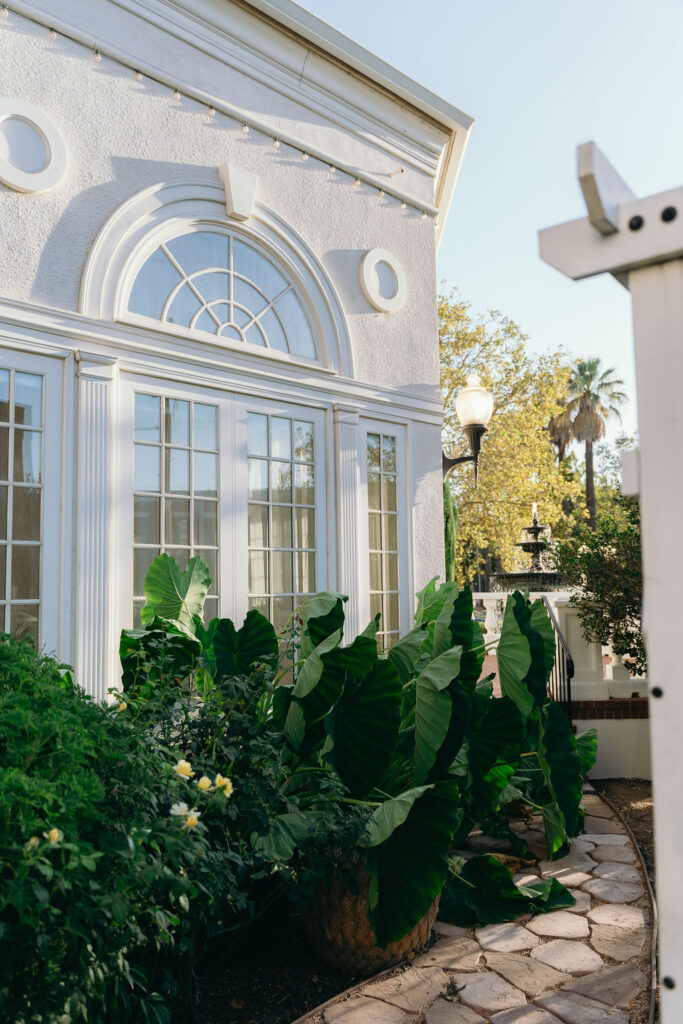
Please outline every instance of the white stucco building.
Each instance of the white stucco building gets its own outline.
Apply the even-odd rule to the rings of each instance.
[[[196,553],[208,560],[214,581],[208,609],[241,620],[250,606],[262,608],[281,627],[300,597],[324,587],[349,593],[349,630],[362,628],[380,610],[387,635],[409,628],[415,590],[443,568],[435,255],[472,121],[466,116],[286,0],[13,0],[0,16],[0,591],[5,630],[38,632],[41,644],[76,666],[79,681],[99,697],[117,680],[118,630],[133,623],[149,560],[164,549],[183,563]]]

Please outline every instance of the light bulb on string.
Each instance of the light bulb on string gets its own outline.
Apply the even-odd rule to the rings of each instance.
[[[208,111],[209,116],[213,118],[216,116],[216,112],[215,107],[211,106]]]
[[[49,38],[51,39],[55,39],[57,35],[56,31],[52,28],[50,28],[48,34]]]
[[[6,5],[3,5],[0,9],[0,15],[1,17],[6,19],[9,17],[9,13],[8,9]]]
[[[303,151],[301,157],[302,161],[307,161],[308,159],[309,158],[307,153]]]
[[[361,184],[361,182],[359,178],[355,178],[353,185],[354,188],[359,188]]]
[[[385,194],[384,190],[380,188],[378,191],[378,198],[382,199],[383,197],[384,199]]]
[[[241,129],[243,134],[249,134],[250,129],[249,125],[245,123],[245,124],[242,125],[242,129]]]
[[[272,144],[273,148],[278,149],[280,148],[280,142],[277,138],[273,138]]]
[[[97,63],[101,62],[102,56],[101,58],[101,54],[99,50],[95,50],[93,57],[94,61]]]
[[[142,81],[143,76],[141,72],[137,69],[134,76],[136,81]]]

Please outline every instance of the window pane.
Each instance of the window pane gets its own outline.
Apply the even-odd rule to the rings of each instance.
[[[399,607],[397,594],[390,594],[385,599],[385,619],[386,617],[385,628],[389,631],[397,631],[399,628]]]
[[[280,299],[276,302],[274,307],[286,332],[291,352],[306,358],[314,359],[317,355],[312,333],[307,318],[304,313],[300,302],[294,291],[290,290]]]
[[[211,453],[201,452],[194,452],[194,492],[195,494],[207,497],[217,496],[218,491],[217,472],[217,455]]]
[[[382,546],[381,529],[381,517],[379,514],[370,512],[369,517],[369,546],[371,550],[381,550]]]
[[[293,557],[291,552],[273,551],[271,556],[273,567],[273,593],[291,593],[293,589],[292,561]]]
[[[229,300],[229,275],[227,271],[212,270],[207,273],[199,275],[193,278],[193,283],[200,293],[206,303],[213,303],[220,299]],[[227,317],[223,315],[223,311],[226,307],[227,303],[217,303],[216,313],[221,321],[225,320]]]
[[[13,540],[30,540],[41,541],[41,490],[37,488],[13,487]]]
[[[217,408],[213,406],[195,403],[193,410],[193,428],[194,432],[193,441],[193,447],[217,450]]]
[[[194,543],[198,546],[216,546],[218,542],[218,531],[217,527],[218,507],[217,502],[203,501],[196,501],[194,505]]]
[[[249,526],[249,533],[248,542],[250,547],[268,547],[268,507],[265,505],[260,505],[250,504],[248,512]]]
[[[383,516],[384,526],[384,542],[385,550],[394,551],[398,550],[397,533],[397,516],[393,514],[387,514]]]
[[[294,609],[293,597],[285,597],[277,596],[273,598],[273,624],[275,629],[278,633],[282,631],[291,617]]]
[[[379,593],[370,594],[370,605],[371,617],[373,618],[378,614],[382,615],[382,595]],[[380,630],[382,627],[382,621],[380,618]]]
[[[370,509],[375,510],[379,510],[381,506],[380,499],[380,477],[379,473],[372,472],[368,472],[368,504]]]
[[[246,311],[254,316],[263,311],[267,304],[267,299],[255,288],[250,284],[237,277],[233,277],[234,302]],[[254,342],[255,339],[248,338]]]
[[[0,539],[7,539],[7,517],[8,487],[6,486],[0,486]],[[1,630],[1,621],[0,623],[0,632]]]
[[[367,461],[369,470],[380,471],[380,436],[376,434],[367,434]]]
[[[8,457],[9,451],[9,427],[0,427],[0,479],[5,480],[9,480],[9,461]]]
[[[13,543],[12,551],[11,588],[10,595],[13,600],[30,598],[39,599],[40,573],[40,546],[20,546]]]
[[[396,477],[393,475],[383,475],[382,480],[383,488],[383,508],[386,510],[396,510]]]
[[[291,459],[291,420],[277,417],[271,417],[271,457],[279,459]]]
[[[167,498],[165,502],[165,545],[190,545],[190,504],[189,500]]]
[[[299,594],[312,593],[316,588],[315,568],[316,558],[315,553],[309,552],[297,552],[297,584],[296,589]]]
[[[165,318],[167,322],[189,328],[193,319],[200,311],[202,304],[192,289],[185,283],[176,294],[171,303]]]
[[[394,437],[382,436],[382,469],[385,473],[389,472],[396,473],[396,440]]]
[[[165,406],[165,442],[179,445],[189,446],[189,419],[190,409],[189,402],[166,398]]]
[[[0,421],[5,422],[9,422],[10,417],[9,412],[9,385],[10,375],[9,370],[3,370],[0,370]]]
[[[136,277],[128,302],[128,307],[131,312],[157,319],[161,319],[164,303],[175,285],[181,280],[180,275],[162,249],[157,249],[146,261]]]
[[[14,386],[14,423],[37,427],[42,426],[42,377],[34,374],[16,372]]]
[[[6,572],[7,546],[3,544],[0,547],[0,600],[6,600]],[[4,632],[5,626],[5,609],[0,607],[0,632]]]
[[[314,458],[314,430],[313,423],[302,421],[294,421],[294,439],[295,449],[294,456],[296,460],[312,462]]]
[[[149,446],[135,445],[135,460],[134,485],[136,491],[146,491],[159,492],[161,487],[160,468],[160,459],[161,449]]]
[[[296,543],[298,548],[313,548],[316,546],[315,535],[315,509],[295,508],[296,530]]]
[[[10,614],[10,632],[19,639],[24,638],[30,635],[37,640],[40,634],[40,613],[38,604],[33,604],[29,605],[15,605],[11,607]]]
[[[270,309],[260,317],[259,322],[261,328],[265,334],[270,347],[276,350],[288,353],[289,349],[286,336],[279,319],[272,308]]]
[[[247,418],[248,424],[248,436],[247,447],[248,455],[268,457],[268,421],[266,416],[257,414],[249,413]]]
[[[210,596],[206,598],[203,613],[203,622],[205,629],[212,620],[218,617],[218,598]]]
[[[373,591],[383,591],[382,570],[382,557],[381,553],[372,553],[370,556],[370,589]]]
[[[248,496],[250,500],[268,501],[268,464],[265,460],[249,459],[248,474],[249,479],[248,488]]]
[[[258,345],[262,347],[266,346],[265,338],[258,324],[259,323],[252,323],[249,327],[245,329],[244,336],[245,341],[253,345]]]
[[[292,548],[292,507],[273,506],[272,511],[272,548]]]
[[[393,591],[398,590],[398,556],[395,554],[388,554],[384,556],[385,560],[386,584],[386,588]]]
[[[212,582],[211,591],[215,592],[217,585],[217,558],[218,554],[216,550],[206,549],[201,549],[195,553],[204,560],[208,567]]]
[[[134,539],[135,543],[152,544],[160,544],[160,498],[135,496],[134,501]]]
[[[265,551],[251,551],[249,555],[249,590],[251,593],[264,594],[269,592],[268,579],[268,553]]]
[[[249,609],[255,609],[261,612],[264,616],[269,617],[269,599],[266,597],[249,597]]]
[[[176,493],[189,493],[190,487],[190,451],[178,449],[166,449],[166,475],[165,488],[167,492]]]
[[[40,432],[18,429],[14,430],[14,481],[28,483],[41,483],[41,446],[42,436]]]
[[[242,241],[234,240],[233,245],[233,259],[235,272],[254,282],[271,300],[287,286],[287,282],[278,269],[268,260],[250,246]]]
[[[135,398],[135,440],[140,441],[160,442],[161,438],[160,426],[161,422],[161,402],[160,397],[136,393]]]
[[[148,569],[153,559],[160,553],[158,549],[136,548],[134,551],[134,574],[133,588],[135,597],[144,595],[144,584]]]
[[[313,505],[315,500],[314,483],[314,471],[312,466],[295,464],[295,502],[298,504],[304,504]]]
[[[141,627],[141,612],[144,605],[144,600],[133,601],[133,628],[137,629]]]
[[[175,559],[181,572],[184,572],[190,557],[190,551],[186,548],[175,548],[167,547],[167,554]]]
[[[214,268],[220,269],[228,267],[229,262],[228,247],[229,242],[226,235],[208,231],[196,231],[179,236],[166,243],[167,248],[180,265],[185,273],[189,275],[198,271]]]
[[[275,502],[292,502],[292,493],[291,464],[271,462],[271,500]]]

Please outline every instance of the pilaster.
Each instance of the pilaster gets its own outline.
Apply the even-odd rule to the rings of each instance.
[[[334,404],[334,424],[337,484],[337,518],[338,582],[339,590],[349,597],[346,613],[346,638],[354,638],[364,627],[361,618],[363,608],[360,565],[362,532],[360,518],[361,511],[360,442],[360,414],[357,408]]]

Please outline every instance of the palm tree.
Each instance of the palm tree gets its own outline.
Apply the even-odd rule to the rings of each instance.
[[[589,528],[595,529],[596,509],[594,478],[593,445],[603,437],[605,432],[605,421],[612,415],[620,416],[620,407],[626,400],[626,395],[621,389],[625,386],[622,380],[614,376],[615,369],[602,369],[600,359],[596,358],[578,361],[571,375],[568,387],[568,395],[564,411],[550,421],[549,428],[551,439],[558,449],[558,461],[562,461],[567,446],[573,440],[585,443],[586,501]]]

